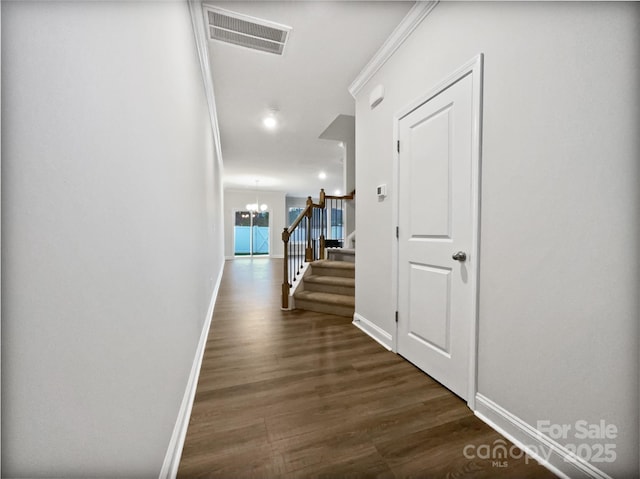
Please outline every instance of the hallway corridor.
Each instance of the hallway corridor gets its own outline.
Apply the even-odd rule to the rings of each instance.
[[[280,299],[282,260],[259,258],[227,261],[216,305],[182,457],[178,477],[263,478],[288,477],[442,477],[491,478],[495,477],[550,478],[555,476],[532,460],[511,457],[498,461],[465,457],[462,450],[475,451],[477,446],[503,443],[500,436],[474,416],[465,403],[402,358],[388,351],[351,324],[347,318],[303,311],[280,311]]]

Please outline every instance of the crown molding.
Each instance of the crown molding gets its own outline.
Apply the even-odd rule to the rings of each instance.
[[[439,2],[439,0],[429,0],[427,1],[417,1],[411,9],[387,39],[380,49],[376,53],[351,84],[348,89],[350,93],[354,98],[364,86],[386,62],[402,44],[422,21],[427,17]]]
[[[210,70],[207,30],[204,14],[202,0],[188,0],[189,11],[191,18],[197,52],[201,70],[203,83],[210,119],[217,162],[221,173],[224,167],[223,163],[217,109],[216,105],[211,68]]]

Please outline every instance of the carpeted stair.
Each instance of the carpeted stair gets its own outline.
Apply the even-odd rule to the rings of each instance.
[[[294,296],[296,309],[300,309],[349,317],[353,317],[355,306],[355,263],[346,261],[320,260],[311,264],[311,274],[304,277],[303,290],[297,290]]]

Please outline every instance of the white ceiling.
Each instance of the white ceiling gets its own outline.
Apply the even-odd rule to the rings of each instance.
[[[205,2],[211,5],[293,27],[282,57],[215,41],[209,41],[210,60],[217,107],[225,172],[225,189],[256,188],[275,191],[283,191],[292,196],[316,196],[322,186],[329,195],[342,188],[342,150],[337,142],[318,138],[339,114],[354,115],[354,101],[348,92],[348,86],[377,51],[413,5],[413,1],[342,1],[239,1]],[[272,109],[277,109],[279,125],[275,131],[267,131],[262,124],[262,119]],[[325,181],[317,178],[320,171],[328,173]]]

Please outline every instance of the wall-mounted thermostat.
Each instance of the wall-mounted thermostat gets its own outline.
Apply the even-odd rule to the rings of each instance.
[[[378,197],[381,198],[385,197],[387,194],[387,186],[386,184],[382,184],[382,185],[377,186],[376,192]]]

